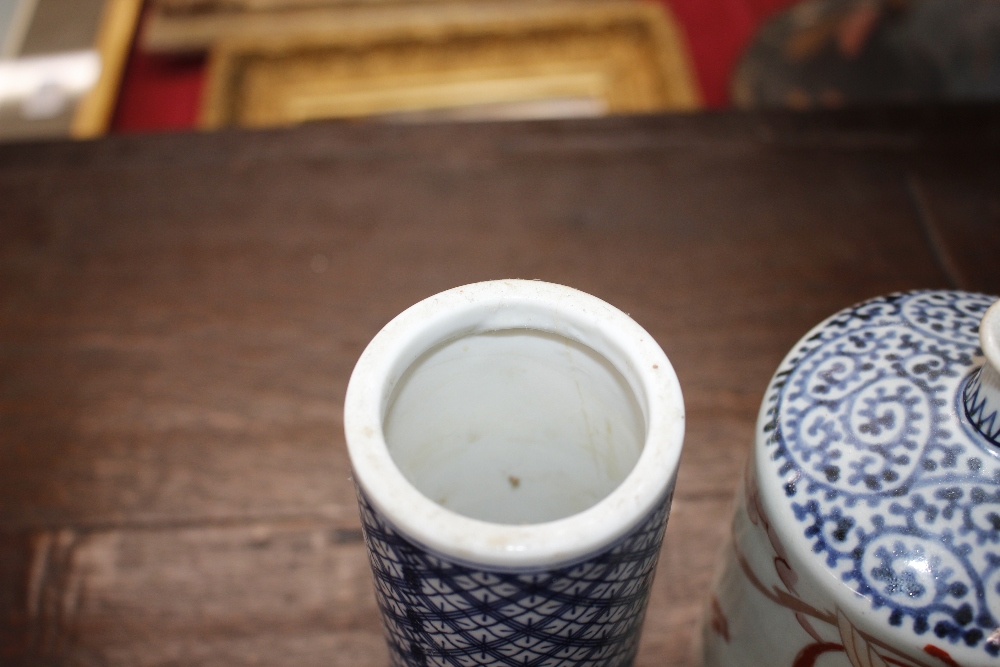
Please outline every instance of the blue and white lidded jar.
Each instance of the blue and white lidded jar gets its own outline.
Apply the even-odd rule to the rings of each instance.
[[[898,667],[1000,666],[1000,304],[994,296],[950,291],[919,291],[873,299],[836,314],[808,333],[785,358],[770,383],[759,414],[755,447],[737,498],[732,530],[703,627],[704,665],[712,667]]]
[[[345,431],[378,600],[394,665],[411,667],[465,665],[627,666],[634,658],[670,504],[684,434],[684,404],[673,368],[653,338],[628,316],[599,299],[567,287],[535,281],[508,280],[466,285],[428,298],[400,314],[373,339],[355,366],[345,399]]]

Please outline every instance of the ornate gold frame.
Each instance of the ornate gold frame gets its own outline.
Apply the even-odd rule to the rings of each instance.
[[[598,1],[423,5],[410,21],[379,11],[368,12],[368,20],[355,19],[286,34],[245,36],[221,41],[212,51],[201,121],[203,127],[287,125],[321,118],[345,118],[420,113],[434,110],[526,104],[548,101],[589,104],[593,111],[620,113],[694,109],[700,104],[680,32],[660,5],[621,1]]]

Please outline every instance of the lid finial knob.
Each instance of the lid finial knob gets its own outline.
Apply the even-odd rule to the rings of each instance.
[[[966,385],[963,397],[966,416],[974,427],[988,440],[994,445],[1000,447],[1000,301],[996,301],[987,311],[980,324],[980,345],[987,360],[981,370],[974,375]]]

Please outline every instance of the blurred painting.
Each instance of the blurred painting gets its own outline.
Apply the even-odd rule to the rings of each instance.
[[[0,140],[22,140],[73,136],[81,138],[102,135],[108,127],[128,49],[131,44],[142,0],[0,0]]]

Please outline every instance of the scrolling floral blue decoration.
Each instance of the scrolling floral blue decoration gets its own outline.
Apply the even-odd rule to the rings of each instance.
[[[669,510],[669,497],[638,526],[605,551],[579,562],[533,573],[486,571],[449,560],[403,537],[381,518],[358,489],[362,521],[375,581],[376,595],[382,611],[394,663],[400,667],[497,665],[515,667],[603,666],[624,667],[631,664],[636,654],[641,626]]]
[[[767,392],[765,429],[773,474],[778,475],[805,540],[814,554],[846,584],[870,600],[871,606],[890,625],[911,627],[914,633],[981,649],[991,656],[1000,657],[1000,446],[981,423],[990,416],[976,412],[975,386],[982,361],[978,338],[978,323],[996,297],[958,292],[927,291],[881,297],[838,313],[815,329],[784,361]]]

